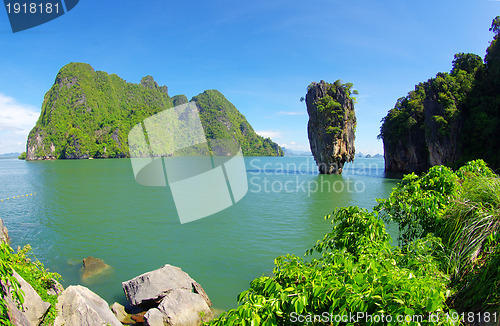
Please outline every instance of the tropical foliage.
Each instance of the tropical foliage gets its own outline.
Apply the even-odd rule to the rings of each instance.
[[[379,204],[376,208],[387,223],[398,222],[400,233],[400,243],[409,243],[430,234],[440,237],[445,248],[443,262],[448,274],[457,293],[451,300],[454,305],[466,311],[474,311],[500,308],[500,297],[498,290],[500,283],[500,274],[498,269],[500,256],[500,246],[498,240],[500,236],[500,178],[481,160],[469,162],[455,172],[446,167],[436,166],[420,177],[413,174],[405,176],[401,184],[395,188],[388,199],[379,200]]]
[[[209,325],[252,325],[333,324],[368,325],[385,324],[389,325],[456,324],[460,317],[458,311],[498,311],[500,304],[498,289],[500,285],[499,265],[500,259],[500,179],[480,160],[469,163],[455,172],[445,167],[434,167],[422,175],[408,174],[387,199],[381,200],[372,212],[356,207],[339,208],[326,217],[334,224],[332,231],[306,253],[306,259],[291,255],[275,258],[274,276],[258,278],[251,282],[250,288],[238,295],[239,307],[228,311]],[[400,229],[400,247],[393,246],[383,221],[390,223],[398,222]]]

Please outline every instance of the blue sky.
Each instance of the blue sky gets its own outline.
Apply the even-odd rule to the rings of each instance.
[[[454,53],[471,52],[483,56],[493,36],[488,30],[494,17],[500,14],[500,2],[491,0],[387,1],[356,0],[350,1],[325,0],[297,1],[230,1],[220,0],[184,2],[167,0],[143,1],[110,1],[80,0],[79,4],[71,11],[57,19],[29,30],[12,34],[5,9],[0,7],[0,153],[25,151],[26,135],[36,122],[44,96],[51,86],[59,69],[69,62],[87,62],[96,69],[116,74],[129,82],[138,83],[143,76],[152,75],[159,84],[168,86],[170,95],[185,94],[190,98],[208,89],[218,89],[244,114],[257,132],[270,137],[281,145],[298,150],[309,150],[307,135],[307,116],[305,104],[299,101],[311,82],[320,80],[352,82],[359,93],[356,109],[357,120],[356,151],[366,153],[383,153],[382,142],[377,139],[381,120],[399,97],[404,96],[418,83],[433,77],[438,71],[450,71]]]

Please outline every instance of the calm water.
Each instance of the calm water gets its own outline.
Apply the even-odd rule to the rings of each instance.
[[[354,205],[370,208],[376,204],[375,198],[387,197],[398,180],[385,177],[383,159],[356,159],[356,163],[347,165],[343,175],[317,175],[313,157],[254,158],[246,157],[246,162],[249,185],[249,192],[240,202],[223,211],[203,219],[186,224],[180,224],[169,189],[141,186],[135,182],[129,159],[103,160],[72,160],[29,162],[14,159],[0,160],[0,199],[36,193],[36,195],[0,202],[0,216],[8,228],[13,248],[30,243],[36,256],[49,270],[59,272],[63,277],[63,285],[84,284],[110,302],[126,302],[120,283],[140,274],[160,267],[167,263],[181,267],[203,286],[217,309],[228,309],[236,306],[236,294],[246,289],[253,278],[272,273],[274,257],[288,253],[301,255],[332,228],[330,223],[322,218],[336,207]],[[114,268],[110,274],[88,283],[81,282],[81,260],[89,255],[100,258]]]

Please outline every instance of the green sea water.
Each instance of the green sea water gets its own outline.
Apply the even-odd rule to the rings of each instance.
[[[63,285],[80,284],[87,286],[111,304],[115,301],[125,304],[126,300],[121,287],[122,282],[167,264],[179,266],[202,285],[217,308],[224,310],[235,307],[237,294],[248,288],[250,281],[259,276],[271,274],[275,257],[289,253],[301,256],[331,229],[331,224],[322,218],[337,207],[354,205],[371,209],[376,203],[375,199],[387,197],[399,180],[385,175],[383,159],[359,159],[345,167],[343,175],[318,175],[313,157],[245,157],[249,190],[245,197],[234,205],[216,214],[185,224],[180,224],[169,187],[147,187],[136,184],[129,159],[40,161],[28,162],[12,159],[0,159],[0,216],[9,230],[13,249],[30,243],[37,258],[48,268],[61,274]],[[102,259],[113,268],[109,274],[88,281],[81,281],[82,259],[90,255]],[[192,204],[196,205],[197,199],[192,197]],[[389,228],[394,237],[395,229]]]

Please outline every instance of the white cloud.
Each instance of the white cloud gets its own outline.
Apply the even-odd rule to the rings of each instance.
[[[310,152],[310,146],[302,143],[299,143],[292,141],[288,142],[286,142],[278,144],[282,147],[285,147],[294,151],[303,152]]]
[[[40,114],[35,107],[17,102],[14,98],[5,95],[0,92],[0,153],[20,152],[25,151],[27,135],[35,124]]]
[[[264,130],[260,131],[256,131],[257,134],[263,137],[268,138],[266,137],[273,138],[281,138],[282,136],[281,132],[279,131],[267,130]]]
[[[286,111],[281,111],[280,110],[279,115],[304,115],[307,113],[305,112]]]

